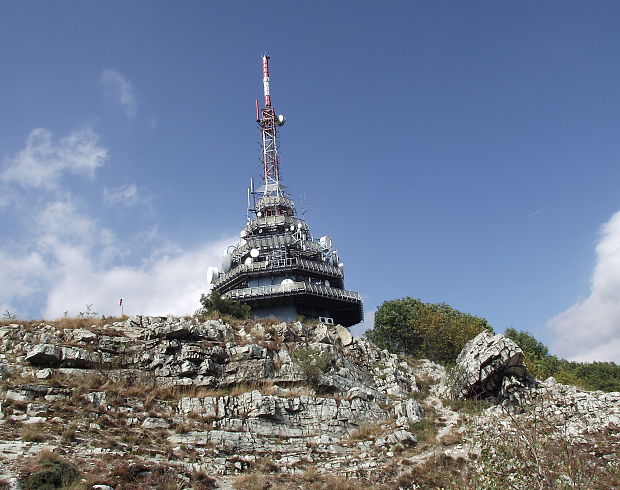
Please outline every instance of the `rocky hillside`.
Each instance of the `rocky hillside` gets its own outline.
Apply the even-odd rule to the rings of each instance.
[[[134,317],[116,323],[72,321],[1,325],[0,486],[16,488],[322,488],[472,488],[537,487],[610,488],[620,483],[617,455],[620,444],[620,393],[583,392],[548,380],[542,383],[528,377],[519,348],[503,336],[482,334],[467,345],[451,372],[429,361],[401,358],[350,334],[346,328],[338,326],[244,322],[232,326],[222,321],[194,318]]]

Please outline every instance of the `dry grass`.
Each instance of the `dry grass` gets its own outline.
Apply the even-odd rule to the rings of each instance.
[[[28,442],[43,442],[48,439],[44,432],[43,427],[41,427],[41,424],[30,424],[28,425],[23,425],[21,429],[21,440]]]
[[[379,425],[373,425],[365,423],[362,423],[355,432],[350,435],[349,440],[354,441],[363,441],[374,439],[374,436],[378,435],[382,430]]]
[[[439,438],[438,442],[444,446],[450,446],[458,444],[463,442],[462,434],[456,431],[452,431]]]
[[[233,484],[234,488],[238,490],[265,490],[273,488],[272,481],[268,476],[260,474],[255,473],[251,473],[237,478]]]
[[[474,488],[467,483],[467,473],[464,469],[466,461],[461,458],[456,460],[442,454],[432,456],[421,464],[412,467],[410,471],[402,474],[398,477],[395,483],[396,488],[457,488]]]
[[[279,475],[258,473],[259,472],[252,473],[238,477],[233,484],[234,488],[238,490],[291,490],[295,489],[324,490],[358,490],[363,487],[366,490],[376,490],[385,489],[388,487],[377,485],[373,485],[369,481],[357,479],[347,479],[332,475],[320,474],[314,467],[310,467],[304,474],[300,475],[283,474]]]
[[[102,327],[110,325],[113,323],[125,321],[129,318],[126,316],[122,317],[107,317],[103,319],[96,317],[65,317],[50,321],[41,320],[37,323],[45,322],[44,323],[55,327],[61,331],[65,329],[88,329],[92,327]]]

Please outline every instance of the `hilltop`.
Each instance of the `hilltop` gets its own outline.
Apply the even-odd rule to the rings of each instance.
[[[354,336],[345,327],[316,324],[243,321],[229,322],[220,319],[135,316],[117,321],[75,321],[6,323],[0,327],[2,401],[0,405],[0,476],[5,487],[43,488],[53,480],[68,488],[361,488],[460,488],[556,486],[571,485],[576,488],[608,488],[620,485],[617,455],[620,448],[620,393],[588,392],[549,380],[534,380],[526,370],[521,350],[508,338],[484,332],[467,344],[454,368],[449,369],[429,361],[398,356]]]

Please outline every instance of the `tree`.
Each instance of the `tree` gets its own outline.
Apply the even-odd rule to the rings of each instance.
[[[568,361],[549,354],[548,348],[541,342],[536,339],[528,331],[517,331],[513,328],[507,328],[505,335],[515,341],[524,352],[526,365],[531,374],[535,377],[542,380],[552,376],[561,383],[575,385],[588,389],[608,391],[620,391],[620,366],[612,362],[600,362],[584,363]]]
[[[486,330],[493,332],[492,328],[485,319],[456,310],[444,303],[435,304],[425,303],[418,299],[407,297],[402,299],[387,301],[380,306],[375,315],[375,323],[374,328],[366,332],[367,337],[379,346],[394,352],[407,354],[417,357],[423,357],[439,362],[448,363],[454,361],[466,343],[482,331]]]
[[[235,318],[244,319],[249,318],[251,309],[250,306],[227,299],[222,297],[220,293],[214,290],[212,290],[209,296],[202,294],[200,301],[208,313],[218,313],[221,315],[228,315]]]

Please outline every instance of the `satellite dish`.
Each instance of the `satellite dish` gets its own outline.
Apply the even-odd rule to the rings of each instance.
[[[226,254],[232,255],[236,249],[237,247],[234,245],[229,245],[226,250]]]
[[[285,289],[292,289],[294,282],[292,279],[286,278],[281,281],[281,286]]]
[[[332,248],[332,241],[331,237],[328,236],[324,236],[320,238],[320,245],[321,245],[323,249],[328,250]]]
[[[290,229],[291,232],[295,230],[295,226],[293,224],[292,226],[291,224]]]
[[[262,217],[262,212],[258,211],[260,212],[257,212],[257,217],[260,217],[258,218]]]
[[[230,270],[232,266],[232,258],[230,254],[226,254],[223,259],[222,262],[222,271],[227,274]]]
[[[343,269],[344,265],[343,263],[338,263],[338,268]]]
[[[250,252],[250,256],[253,258],[257,258],[259,255],[259,250],[255,248],[252,248]]]
[[[244,265],[249,265],[253,263],[253,261],[252,257],[247,257],[244,262],[246,264]]]
[[[282,126],[285,124],[286,120],[285,116],[281,114],[276,116],[276,123],[278,126]]]
[[[210,265],[207,269],[207,282],[208,284],[212,284],[215,279],[217,279],[219,272],[217,268]]]
[[[330,287],[330,283],[329,280],[325,280],[325,285],[326,287]]]
[[[246,232],[245,230],[241,230],[240,234],[240,238],[244,238],[246,236]]]

